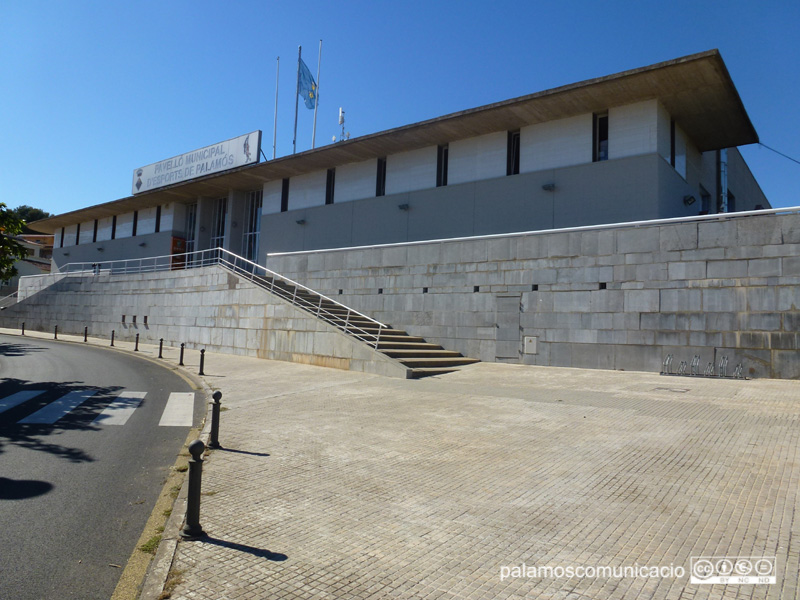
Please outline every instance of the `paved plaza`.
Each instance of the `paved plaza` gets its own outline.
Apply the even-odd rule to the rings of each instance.
[[[182,581],[171,594],[174,599],[329,598],[791,598],[797,596],[800,522],[796,516],[800,478],[799,383],[790,381],[693,379],[652,374],[533,367],[481,363],[454,374],[415,382],[306,366],[214,355],[206,382],[225,393],[220,439],[225,449],[212,452],[206,461],[201,521],[210,539],[178,543],[173,568]],[[692,585],[689,580],[691,556],[776,556],[776,585]],[[683,577],[527,577],[530,567],[683,567]]]
[[[143,598],[158,598],[168,570],[172,599],[419,598],[443,599],[596,598],[798,598],[800,519],[797,514],[800,479],[800,382],[775,380],[727,380],[661,376],[651,373],[586,370],[479,363],[454,374],[414,381],[302,365],[207,353],[205,385],[223,391],[221,450],[210,451],[204,464],[201,522],[208,538],[175,542],[183,503],[179,500],[145,587]],[[691,557],[775,557],[775,585],[712,585],[690,583]],[[187,353],[187,372],[197,372],[197,351]],[[165,363],[175,366],[177,349],[168,348]],[[140,355],[157,355],[157,347],[143,346]],[[603,568],[617,569],[618,576],[597,574]],[[582,569],[582,576],[567,577],[568,568]]]

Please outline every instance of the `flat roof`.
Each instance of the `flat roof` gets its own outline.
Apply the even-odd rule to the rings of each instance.
[[[715,49],[615,74],[563,86],[355,138],[345,141],[165,187],[144,193],[50,217],[27,225],[35,230],[50,233],[62,227],[173,202],[189,201],[201,196],[216,197],[226,195],[229,190],[247,191],[259,188],[266,182],[327,169],[342,165],[492,133],[593,112],[651,99],[658,99],[700,152],[757,143],[758,137],[718,50]]]

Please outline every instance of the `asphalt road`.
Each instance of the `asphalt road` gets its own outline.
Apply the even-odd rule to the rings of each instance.
[[[0,411],[0,449],[0,598],[21,600],[109,598],[152,510],[166,476],[188,434],[189,425],[160,426],[170,394],[195,391],[182,377],[151,362],[122,353],[76,344],[0,335]],[[201,392],[184,398],[195,425],[201,420],[205,404]],[[113,401],[118,408],[104,421],[95,420]],[[25,400],[8,409],[14,398]],[[38,423],[56,418],[54,424]],[[138,406],[136,396],[144,396]]]

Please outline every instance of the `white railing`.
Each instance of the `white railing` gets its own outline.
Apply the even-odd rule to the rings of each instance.
[[[15,304],[16,304],[18,296],[18,291],[16,291],[0,299],[0,310],[4,309]]]
[[[216,248],[187,253],[135,259],[88,263],[69,263],[59,268],[57,272],[69,276],[98,276],[121,275],[180,270],[212,266],[221,266],[301,308],[345,332],[377,348],[382,331],[388,326],[288,278],[222,248]]]

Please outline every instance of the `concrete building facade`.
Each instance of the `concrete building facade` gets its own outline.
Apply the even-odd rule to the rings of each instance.
[[[330,145],[325,147],[168,186],[39,221],[38,229],[55,234],[54,263],[98,262],[221,247],[263,264],[268,253],[345,247],[526,231],[769,208],[767,201],[735,146],[759,141],[718,52],[712,51],[521,97]]]

